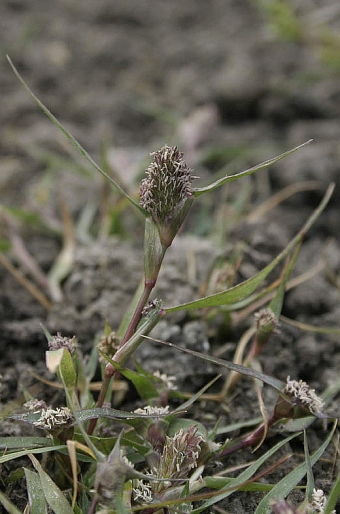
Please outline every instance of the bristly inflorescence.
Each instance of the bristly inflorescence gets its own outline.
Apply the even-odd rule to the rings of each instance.
[[[58,349],[64,348],[68,350],[72,353],[75,350],[76,346],[76,337],[74,336],[71,338],[67,337],[63,337],[58,331],[57,335],[52,336],[51,340],[48,343],[48,347],[50,351],[60,350]]]
[[[324,514],[327,504],[327,499],[322,489],[313,489],[313,492],[309,501],[307,505],[305,501],[302,505],[296,507],[292,506],[289,502],[284,499],[273,499],[270,503],[270,505],[274,514]],[[329,514],[336,514],[336,510],[332,510]]]
[[[322,489],[314,489],[313,491],[311,500],[310,505],[311,510],[313,514],[324,514],[327,502],[327,499]],[[336,510],[332,510],[331,514],[336,514]]]
[[[288,375],[286,385],[284,391],[285,394],[290,397],[290,399],[294,405],[299,405],[308,409],[310,413],[318,415],[322,414],[324,403],[322,399],[317,396],[314,389],[311,389],[307,383],[301,380],[297,381],[295,380],[291,380]]]
[[[192,197],[193,190],[192,185],[192,180],[197,177],[192,176],[192,171],[187,165],[183,158],[183,153],[178,150],[177,146],[170,147],[166,145],[159,150],[150,154],[154,158],[146,171],[146,177],[141,181],[140,188],[140,204],[152,217],[158,223],[166,223],[176,209],[180,207],[186,200]]]
[[[153,501],[152,490],[151,486],[147,483],[141,479],[137,479],[135,483],[133,489],[133,498],[135,502],[142,503],[150,503]]]
[[[197,431],[197,427],[193,425],[186,429],[180,429],[172,436],[165,436],[163,447],[159,453],[157,462],[153,465],[147,475],[151,481],[148,485],[144,480],[135,481],[133,492],[135,501],[149,503],[156,498],[161,499],[166,492],[179,482],[190,480],[194,469],[197,468],[197,476],[195,480],[200,477],[203,468],[199,468],[199,460],[202,449],[203,437]]]
[[[169,414],[169,407],[168,405],[164,407],[152,406],[148,405],[142,408],[138,408],[134,410],[134,413],[142,415],[154,416],[155,417],[163,416]]]
[[[74,420],[71,411],[66,407],[60,407],[62,408],[50,409],[52,408],[42,409],[39,419],[38,419],[32,423],[38,428],[50,430],[58,429],[63,426],[70,426]]]
[[[263,308],[254,314],[255,319],[257,324],[257,329],[260,330],[271,330],[277,326],[278,322],[278,320],[276,316],[270,308]]]
[[[203,438],[197,433],[197,429],[194,425],[185,430],[181,429],[175,433],[173,437],[166,436],[166,439],[159,464],[156,469],[152,469],[152,473],[158,478],[181,479],[185,479],[188,477],[190,470],[194,469],[198,465],[198,461],[201,451],[201,445]]]

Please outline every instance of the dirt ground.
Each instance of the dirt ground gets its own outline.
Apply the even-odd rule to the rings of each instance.
[[[167,306],[195,299],[217,254],[227,259],[241,240],[246,248],[237,279],[244,280],[266,265],[296,233],[321,198],[330,181],[337,185],[329,206],[307,236],[297,264],[296,275],[301,274],[323,259],[323,268],[313,278],[287,294],[283,312],[289,318],[318,326],[339,327],[340,307],[340,172],[340,70],[339,55],[340,5],[334,0],[294,2],[296,16],[303,29],[294,37],[279,33],[279,25],[272,22],[260,1],[242,0],[95,0],[29,0],[2,0],[0,7],[0,235],[2,248],[12,236],[11,261],[18,267],[19,259],[12,246],[21,239],[44,271],[48,272],[61,248],[61,202],[65,202],[75,222],[99,207],[103,192],[102,178],[89,170],[16,79],[5,57],[7,53],[32,89],[98,162],[105,146],[108,169],[116,172],[123,186],[136,193],[140,174],[148,163],[148,154],[166,144],[178,144],[202,182],[213,179],[223,165],[229,173],[236,173],[313,138],[312,144],[255,177],[235,182],[201,209],[193,210],[186,230],[170,251],[156,294]],[[142,274],[142,225],[126,216],[124,241],[115,236],[103,240],[78,236],[73,266],[63,283],[61,299],[46,309],[0,264],[0,345],[1,401],[3,405],[21,394],[22,388],[34,384],[30,369],[43,374],[46,343],[39,324],[43,323],[51,333],[75,334],[86,353],[108,319],[112,327],[117,327]],[[279,333],[260,358],[265,373],[284,380],[288,375],[307,381],[320,392],[340,377],[339,336],[302,331],[281,322]],[[253,320],[252,315],[228,334],[219,318],[211,325],[182,313],[164,320],[154,335],[199,351],[216,352],[228,342],[223,357],[231,360],[239,337]],[[180,389],[196,390],[216,373],[216,369],[154,344],[143,346],[138,357],[151,372],[159,368],[166,357],[169,373],[177,376]],[[240,386],[235,404],[228,412],[211,410],[227,424],[258,415],[254,391],[247,385]],[[284,188],[305,182],[301,191],[254,221],[246,217],[237,222],[238,206],[249,215],[251,208]],[[327,491],[340,467],[334,463],[334,446],[315,470],[316,485]],[[221,506],[232,514],[253,513],[260,498],[243,493],[232,497]],[[22,223],[8,214],[8,209],[27,211],[47,220],[48,230],[39,223]],[[326,438],[326,427],[318,422],[310,430],[311,451]],[[11,435],[20,429],[4,421],[1,435]],[[189,269],[193,258],[195,263],[194,276]],[[336,402],[332,403],[332,411],[340,411]],[[302,445],[292,448],[302,453]],[[208,223],[207,212],[215,221]]]

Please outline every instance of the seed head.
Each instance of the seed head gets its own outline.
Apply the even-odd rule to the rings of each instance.
[[[327,502],[327,500],[323,490],[321,489],[313,489],[312,498],[311,497],[310,507],[313,514],[324,514]],[[332,510],[331,514],[336,514],[336,510]]]
[[[146,406],[142,408],[138,408],[134,410],[134,413],[142,415],[145,415],[154,416],[155,418],[169,414],[169,406],[164,407],[160,407],[147,405],[148,406]]]
[[[318,415],[322,414],[324,403],[322,399],[317,396],[314,389],[311,389],[307,383],[301,380],[297,381],[295,380],[291,380],[288,375],[286,385],[284,391],[285,394],[290,397],[292,404],[306,408],[311,414]]]
[[[181,479],[187,479],[192,469],[196,468],[201,451],[201,445],[203,438],[197,434],[197,429],[194,425],[185,430],[181,429],[172,437],[167,436],[165,442],[162,454],[157,468],[152,470],[153,474],[158,478]],[[166,482],[161,482],[157,485],[163,488],[166,484]]]
[[[272,331],[277,325],[278,321],[276,316],[271,309],[268,308],[264,308],[254,314],[257,324],[257,330],[259,330]]]
[[[52,337],[50,341],[48,343],[48,347],[50,351],[53,351],[58,350],[62,348],[66,348],[68,350],[72,353],[75,349],[76,345],[76,339],[74,335],[72,338],[67,337],[63,337],[58,331],[57,335],[53,336]]]
[[[146,177],[141,181],[140,188],[140,204],[152,217],[156,223],[163,224],[171,220],[175,212],[184,204],[186,200],[192,197],[193,190],[192,185],[193,175],[192,177],[191,170],[183,159],[183,154],[178,150],[177,146],[170,147],[166,145],[158,151],[151,153],[153,160],[146,171]]]
[[[38,428],[45,429],[51,431],[65,427],[70,426],[73,421],[73,417],[71,411],[66,407],[60,407],[62,408],[50,409],[52,408],[42,409],[42,410],[39,418],[32,423]]]
[[[150,485],[143,480],[139,479],[137,479],[135,485],[135,487],[133,487],[133,500],[139,503],[150,503],[153,501],[152,490]]]

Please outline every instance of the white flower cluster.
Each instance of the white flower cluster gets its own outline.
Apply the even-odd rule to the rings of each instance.
[[[169,414],[169,406],[163,407],[159,407],[147,405],[145,407],[134,410],[134,413],[142,415],[154,416],[156,417],[165,415]]]
[[[138,479],[136,482],[136,484],[133,488],[134,501],[138,502],[139,503],[151,503],[153,499],[151,486],[142,480]]]
[[[52,408],[42,409],[42,410],[39,418],[32,423],[38,428],[52,430],[63,425],[68,425],[72,423],[73,419],[71,411],[66,407],[60,407],[62,408],[50,409]]]
[[[295,380],[291,380],[288,375],[286,385],[284,391],[285,394],[287,394],[295,405],[300,405],[306,408],[313,414],[321,414],[324,407],[324,403],[322,399],[317,396],[314,389],[311,389],[307,383],[301,380],[297,381]]]
[[[327,500],[324,493],[322,489],[314,489],[313,492],[310,507],[312,510],[313,514],[324,514],[327,501]],[[332,510],[331,514],[336,514],[336,510]]]

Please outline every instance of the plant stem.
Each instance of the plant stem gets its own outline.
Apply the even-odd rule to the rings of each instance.
[[[260,442],[265,434],[269,428],[273,426],[279,419],[274,413],[266,423],[262,422],[254,431],[249,433],[244,437],[235,441],[235,443],[228,446],[219,454],[217,458],[221,458],[231,454],[242,449],[246,448],[251,447]]]
[[[120,349],[127,343],[134,333],[141,318],[142,312],[149,299],[151,292],[155,285],[155,281],[146,281],[144,287],[143,291],[130,322],[119,348]],[[118,372],[111,363],[108,363],[105,368],[102,384],[96,404],[96,408],[101,408],[105,400],[112,376],[113,377],[117,376]],[[88,434],[91,435],[96,427],[97,419],[92,419],[89,424],[88,430]]]
[[[131,338],[135,332],[140,321],[144,307],[146,306],[152,291],[155,286],[164,257],[169,245],[163,244],[160,239],[159,230],[157,225],[151,218],[146,218],[145,225],[144,252],[144,286],[143,290],[124,336],[117,351],[118,353]],[[104,376],[102,381],[102,385],[96,405],[97,408],[102,407],[106,397],[110,382],[112,377],[117,377],[118,373],[114,366],[109,362],[105,368]],[[89,425],[88,433],[92,435],[98,419],[92,419]],[[123,365],[124,361],[120,360],[119,364]],[[115,354],[112,359],[115,360]]]
[[[151,282],[147,281],[145,283],[143,292],[140,298],[135,310],[128,327],[125,334],[119,347],[120,348],[125,345],[127,341],[131,338],[141,318],[142,312],[147,303],[151,293],[155,285],[155,281]]]
[[[98,499],[95,497],[92,502],[90,508],[88,512],[88,514],[95,514],[96,508],[98,503]]]

